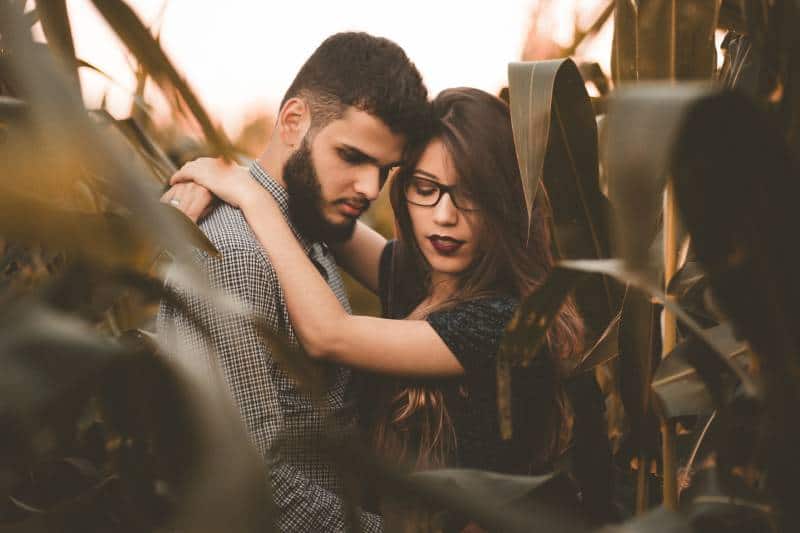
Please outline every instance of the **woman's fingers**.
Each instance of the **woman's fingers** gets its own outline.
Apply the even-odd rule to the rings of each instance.
[[[195,168],[192,164],[192,161],[183,165],[179,170],[174,173],[170,179],[170,184],[173,185],[181,183],[196,181],[199,176],[198,175]]]
[[[247,197],[249,187],[253,185],[252,180],[248,179],[250,171],[245,167],[231,164],[219,159],[201,158],[184,164],[169,180],[173,187],[165,196],[166,201],[174,205],[194,220],[200,218],[212,202],[214,196],[237,208],[243,197]],[[184,186],[177,193],[174,188],[178,186]],[[180,204],[175,203],[175,196],[179,196]]]
[[[190,182],[174,184],[161,198],[162,202],[172,205],[181,211],[189,218],[196,223],[210,207],[213,200],[213,196],[208,190],[201,186]]]
[[[175,193],[174,188],[174,186],[168,189],[160,198],[160,202],[164,203],[169,204],[171,200],[172,200]]]
[[[185,184],[186,192],[186,204],[182,209],[185,214],[192,220],[196,222],[201,218],[203,214],[210,206],[213,200],[213,196],[208,190],[201,186],[191,183]]]
[[[199,158],[186,163],[170,178],[170,184],[192,181],[198,183],[205,184],[207,179],[215,175],[222,173],[232,165],[221,159],[207,158]]]

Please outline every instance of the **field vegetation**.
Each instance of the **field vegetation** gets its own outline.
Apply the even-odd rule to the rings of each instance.
[[[591,464],[572,464],[595,480],[584,491],[600,490],[612,478],[617,518],[606,531],[657,532],[712,531],[792,532],[800,530],[798,496],[800,433],[800,310],[796,252],[789,238],[798,227],[800,122],[800,4],[797,0],[610,0],[570,47],[551,47],[536,60],[509,64],[508,98],[528,206],[545,189],[551,205],[558,265],[540,291],[524,302],[508,329],[498,360],[498,404],[504,436],[512,433],[510,369],[535,358],[548,325],[565,298],[573,292],[590,329],[589,350],[568,374],[573,381],[593,373],[603,388],[614,472],[593,471]],[[159,299],[178,301],[162,284],[166,265],[228,312],[244,313],[237,302],[208,288],[186,260],[194,247],[217,253],[200,231],[179,212],[157,201],[171,173],[188,158],[203,154],[241,161],[253,155],[269,126],[255,120],[250,134],[233,141],[216,125],[152,33],[123,0],[90,0],[130,52],[139,81],[129,116],[120,120],[101,109],[87,109],[81,98],[79,69],[97,69],[75,55],[66,0],[0,1],[0,381],[0,531],[269,531],[273,520],[262,467],[221,387],[206,384],[164,359],[151,332]],[[589,532],[603,524],[572,513],[561,498],[570,469],[536,477],[512,477],[460,469],[415,473],[381,462],[360,442],[332,440],[325,446],[353,487],[367,477],[387,497],[387,530],[437,532],[453,513],[493,531]],[[610,71],[567,58],[606,23],[615,25]],[[190,132],[158,129],[142,96],[146,80],[154,82]],[[281,362],[314,391],[313,365],[265,330]],[[388,233],[392,228],[385,206],[371,220]],[[576,428],[575,447],[591,446]],[[40,24],[46,40],[35,40],[31,28]],[[357,513],[356,488],[348,499]]]

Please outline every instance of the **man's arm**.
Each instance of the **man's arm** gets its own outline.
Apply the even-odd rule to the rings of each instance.
[[[188,317],[163,302],[158,322],[160,330],[174,329],[182,357],[216,357],[216,362],[212,360],[199,361],[213,370],[218,366],[241,414],[249,435],[267,465],[272,465],[269,472],[274,500],[279,513],[277,523],[282,531],[344,531],[345,506],[336,494],[312,482],[295,467],[271,456],[270,451],[284,425],[283,413],[272,376],[274,362],[269,346],[261,339],[252,320],[234,314],[218,312],[210,303],[187,291],[178,290],[193,315],[211,332],[210,351],[201,333]],[[260,320],[277,329],[281,311],[272,292],[278,285],[274,272],[265,261],[259,250],[224,250],[222,259],[210,258],[204,254],[200,260],[212,287],[223,290],[240,301]],[[381,531],[380,517],[363,513],[361,521],[363,531]]]
[[[380,260],[381,255],[387,243],[387,239],[364,223],[359,221],[356,226],[351,238],[344,242],[331,245],[338,265],[368,289],[377,295],[379,281],[378,277]]]

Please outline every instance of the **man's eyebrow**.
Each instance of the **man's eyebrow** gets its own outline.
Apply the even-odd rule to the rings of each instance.
[[[378,165],[379,163],[376,158],[365,153],[360,149],[346,143],[342,143],[340,146],[346,150],[353,152],[360,157],[371,163]]]
[[[402,160],[393,161],[385,165],[380,165],[380,162],[374,157],[367,154],[358,148],[353,146],[346,143],[341,143],[341,148],[354,152],[358,156],[371,163],[382,168],[387,167],[392,167],[401,165],[404,161]]]

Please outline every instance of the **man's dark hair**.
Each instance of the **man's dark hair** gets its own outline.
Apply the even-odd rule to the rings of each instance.
[[[375,116],[387,125],[392,132],[405,136],[410,146],[424,139],[430,119],[426,88],[416,67],[397,44],[387,39],[360,32],[346,32],[335,34],[328,38],[318,47],[301,68],[282,100],[281,107],[292,97],[302,97],[311,109],[312,128],[321,127],[342,116],[347,107],[351,106]]]

